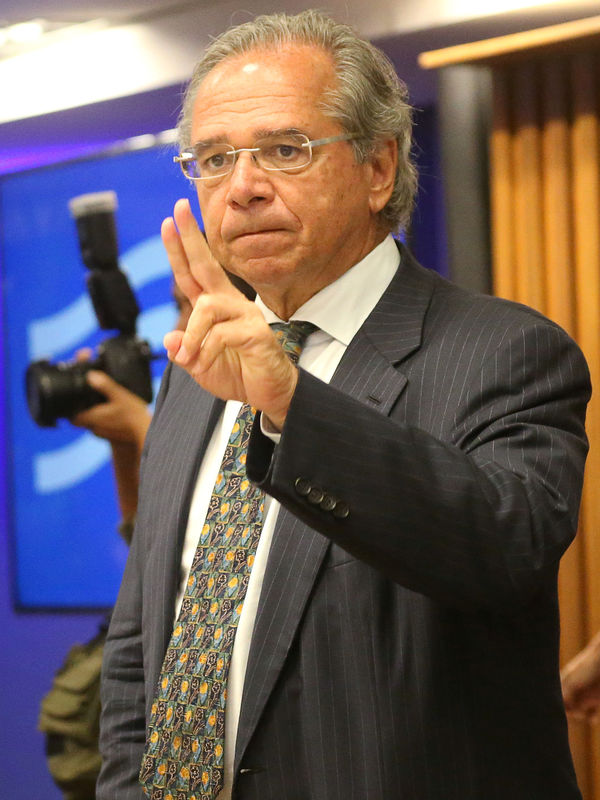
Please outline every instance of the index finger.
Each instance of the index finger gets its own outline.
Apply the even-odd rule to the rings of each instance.
[[[191,210],[189,200],[181,199],[176,202],[174,209],[174,219],[179,233],[181,246],[185,255],[189,270],[198,285],[205,291],[211,292],[224,291],[231,288],[231,284],[223,268],[214,257],[202,232]]]
[[[183,294],[193,305],[202,291],[202,287],[198,283],[192,274],[189,263],[173,218],[168,216],[163,222],[161,228],[161,237],[173,274],[175,282]]]

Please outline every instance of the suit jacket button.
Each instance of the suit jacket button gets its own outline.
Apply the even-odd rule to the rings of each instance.
[[[349,516],[350,512],[350,508],[345,502],[341,501],[337,501],[334,508],[332,512],[334,517],[338,519],[345,519]]]
[[[299,476],[295,481],[294,487],[296,491],[299,495],[304,497],[308,496],[312,489],[312,486],[308,480]]]
[[[307,497],[308,502],[314,505],[319,505],[322,501],[325,495],[325,493],[321,489],[317,487],[313,487],[310,491]]]
[[[337,503],[338,502],[336,498],[328,494],[325,494],[320,502],[320,507],[325,511],[333,511]]]

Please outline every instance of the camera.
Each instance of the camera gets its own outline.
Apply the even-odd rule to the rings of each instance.
[[[91,369],[104,371],[116,381],[148,402],[152,401],[152,386],[150,365],[152,356],[149,344],[136,336],[136,323],[140,308],[126,276],[119,267],[115,213],[117,206],[116,193],[109,191],[82,195],[69,200],[69,209],[76,223],[80,251],[83,262],[88,269],[86,284],[99,326],[103,329],[116,329],[118,334],[101,342],[95,360],[51,363],[46,360],[33,361],[26,370],[25,384],[28,407],[33,420],[42,427],[55,426],[58,418],[68,418],[107,399],[88,384],[86,376]]]

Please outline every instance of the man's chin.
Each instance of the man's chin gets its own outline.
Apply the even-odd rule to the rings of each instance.
[[[286,285],[290,274],[295,272],[295,266],[288,253],[286,258],[281,255],[254,255],[246,259],[233,258],[228,262],[227,271],[235,276],[237,280],[254,287],[257,292],[261,293],[261,287],[275,288],[279,285]]]
[[[282,229],[241,235],[236,237],[228,243],[227,247],[232,258],[243,259],[255,259],[276,257],[288,252],[292,242],[290,232]]]

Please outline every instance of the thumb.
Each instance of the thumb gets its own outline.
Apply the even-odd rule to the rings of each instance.
[[[164,337],[163,342],[164,346],[167,351],[167,354],[170,360],[174,360],[180,348],[183,337],[183,331],[179,330],[168,332]]]
[[[87,374],[87,382],[90,386],[106,396],[109,400],[117,397],[122,393],[128,391],[106,373],[98,370],[90,370]]]

